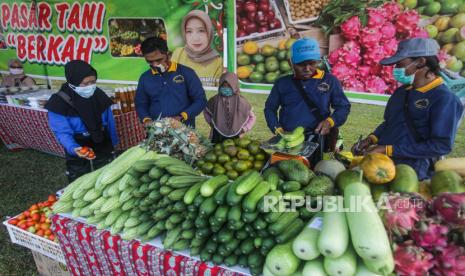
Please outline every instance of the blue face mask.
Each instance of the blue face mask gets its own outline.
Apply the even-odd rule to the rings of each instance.
[[[96,89],[96,84],[89,85],[84,87],[77,87],[73,85],[69,84],[70,87],[79,95],[84,98],[90,98],[94,93]]]
[[[230,87],[220,87],[219,89],[219,93],[224,96],[227,96],[228,97],[233,95],[233,89]]]
[[[412,74],[407,76],[406,73],[407,68],[416,63],[413,62],[406,67],[404,68],[394,68],[393,71],[393,76],[395,80],[401,83],[406,85],[410,85],[413,84],[415,76],[416,71]]]

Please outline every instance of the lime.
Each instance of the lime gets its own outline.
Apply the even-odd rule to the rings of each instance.
[[[251,82],[258,83],[260,83],[263,79],[263,74],[259,72],[253,72],[250,76],[249,78]]]
[[[274,83],[279,76],[279,73],[275,72],[270,72],[265,75],[265,79],[266,83]]]
[[[279,65],[280,71],[286,72],[291,70],[291,66],[290,66],[288,61],[287,60],[285,61],[281,61]]]
[[[277,59],[281,61],[282,60],[287,60],[287,51],[285,50],[279,50],[277,54]]]
[[[250,57],[248,55],[244,54],[239,54],[237,58],[237,61],[238,65],[242,65],[241,66],[250,64]]]
[[[265,64],[266,71],[269,72],[277,72],[275,71],[279,70],[279,64],[277,60],[273,60],[269,59]]]
[[[266,71],[265,64],[263,63],[258,63],[256,66],[254,71],[257,72],[264,74],[266,73]]]
[[[429,16],[433,16],[439,13],[441,9],[441,4],[438,2],[433,2],[429,4],[425,7],[424,14]]]
[[[264,62],[265,58],[263,55],[259,54],[256,54],[252,56],[252,62],[256,64]]]
[[[460,0],[444,0],[441,5],[441,9],[440,12],[442,14],[452,14],[457,12],[458,8],[462,5],[462,1]]]
[[[417,0],[405,0],[403,5],[405,5],[403,6],[409,9],[414,9],[417,5]]]

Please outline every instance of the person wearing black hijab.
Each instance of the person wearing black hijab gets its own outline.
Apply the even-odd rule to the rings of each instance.
[[[114,150],[114,146],[118,143],[115,124],[111,109],[112,101],[102,90],[96,87],[97,73],[95,69],[84,61],[75,60],[65,64],[65,75],[67,82],[63,84],[59,92],[52,95],[45,107],[48,111],[49,126],[54,133],[57,139],[64,148],[67,168],[66,174],[70,183],[80,176],[91,171],[91,161],[94,169],[101,167],[108,163],[112,160]],[[90,151],[84,150],[89,147]]]

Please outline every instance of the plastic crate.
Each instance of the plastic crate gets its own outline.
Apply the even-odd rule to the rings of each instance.
[[[294,25],[306,23],[312,22],[318,19],[319,16],[314,17],[310,17],[297,20],[295,20],[292,16],[290,4],[288,0],[284,0],[284,3],[286,11],[288,17],[289,23]]]
[[[458,97],[462,99],[465,98],[465,78],[461,77],[456,79],[451,78],[448,74],[442,71],[441,70],[440,74],[443,79],[445,83],[453,93],[455,93]]]
[[[66,262],[63,253],[59,244],[58,243],[44,238],[29,232],[8,223],[8,221],[4,221],[3,223],[7,229],[12,242],[25,247],[42,254],[66,265]]]

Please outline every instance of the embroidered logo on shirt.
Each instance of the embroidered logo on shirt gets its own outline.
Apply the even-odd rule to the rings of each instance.
[[[422,109],[427,108],[429,104],[429,100],[427,99],[421,99],[416,101],[415,102],[415,107],[418,109]]]
[[[329,91],[330,87],[330,85],[325,82],[322,83],[317,86],[317,89],[323,92],[325,92]]]
[[[173,82],[180,84],[180,83],[184,83],[184,77],[182,75],[178,75],[173,78]]]

